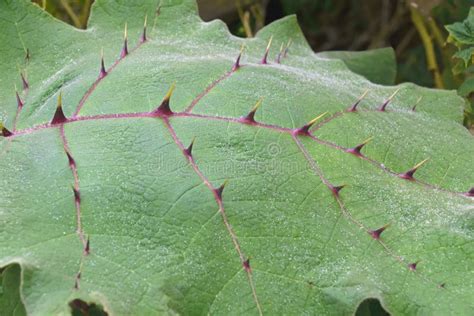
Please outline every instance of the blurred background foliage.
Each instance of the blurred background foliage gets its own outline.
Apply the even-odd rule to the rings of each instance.
[[[386,47],[393,47],[397,62],[396,83],[409,81],[424,86],[445,89],[456,89],[460,95],[466,98],[465,125],[473,131],[474,115],[474,68],[472,61],[474,50],[474,10],[471,18],[463,22],[467,17],[470,9],[474,4],[474,0],[310,0],[198,0],[200,14],[204,20],[221,19],[225,21],[233,34],[243,37],[251,37],[263,26],[286,15],[296,14],[302,29],[309,43],[316,52],[337,50],[352,51],[360,51]],[[85,28],[93,0],[33,0],[39,5],[56,17],[79,28]],[[450,24],[456,25],[449,32],[444,26]]]

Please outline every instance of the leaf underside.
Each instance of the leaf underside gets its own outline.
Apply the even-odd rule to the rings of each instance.
[[[313,55],[292,16],[267,25],[254,39],[235,39],[220,20],[205,24],[199,18],[193,0],[148,1],[95,1],[87,31],[78,30],[56,20],[28,1],[1,1],[0,6],[0,115],[3,122],[0,157],[0,267],[4,267],[2,278],[10,277],[0,296],[0,306],[17,306],[14,282],[19,282],[21,300],[28,315],[70,315],[70,303],[77,300],[102,306],[109,315],[200,314],[317,314],[352,315],[361,301],[375,297],[392,315],[468,315],[474,313],[473,197],[469,191],[474,183],[474,140],[461,125],[463,102],[454,92],[428,89],[409,84],[392,87],[377,85],[350,71],[342,60]],[[128,24],[127,52],[124,48],[123,25]],[[242,43],[245,47],[238,65],[236,61]],[[274,36],[266,59],[265,52],[270,37]],[[143,34],[144,16],[148,16],[145,38]],[[311,119],[329,112],[314,123]],[[101,48],[105,67],[101,71]]]

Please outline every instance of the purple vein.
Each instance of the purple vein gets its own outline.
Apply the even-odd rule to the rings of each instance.
[[[275,131],[281,133],[293,134],[294,129],[275,125],[258,122],[252,122],[250,123],[241,118],[226,117],[220,116],[215,116],[185,112],[180,112],[176,113],[173,113],[173,117],[180,118],[190,118],[208,120],[223,121],[238,124],[248,125]],[[156,118],[156,114],[149,112],[138,112],[134,113],[102,114],[99,115],[70,117],[64,124],[68,124],[80,121],[94,121],[120,119],[135,118]],[[9,139],[23,135],[31,134],[44,129],[54,128],[56,127],[48,123],[44,123],[33,127],[21,130],[15,131],[12,136],[8,137]],[[464,192],[451,191],[422,181],[415,178],[413,182],[424,186],[427,188],[459,196],[465,196]],[[321,145],[346,152],[347,148],[317,137],[312,134],[308,134],[310,138]],[[399,174],[389,169],[379,162],[364,155],[361,155],[360,158],[372,164],[387,173],[398,178]]]
[[[139,41],[139,42],[134,48],[130,50],[128,54],[118,59],[106,70],[107,74],[107,75],[104,76],[100,75],[98,77],[85,93],[80,100],[76,108],[72,117],[75,118],[78,116],[84,105],[90,96],[95,90],[100,83],[101,82],[106,78],[108,74],[114,70],[119,63],[132,53],[135,51],[145,43],[149,42],[147,41]]]
[[[321,169],[302,143],[301,142],[296,135],[293,134],[292,137],[295,142],[310,166],[311,168],[324,184],[327,186],[328,190],[332,190],[332,186],[326,178],[323,173]],[[367,227],[355,218],[353,217],[351,213],[346,207],[339,194],[332,194],[337,202],[343,216],[362,230],[369,233],[371,229]],[[381,245],[385,252],[402,265],[409,270],[409,262],[399,255],[394,252],[381,238],[375,240]],[[438,287],[439,283],[435,282],[420,274],[416,273],[417,276],[423,280]]]
[[[215,200],[218,206],[219,213],[221,214],[222,219],[227,231],[231,238],[233,244],[239,256],[242,266],[245,267],[246,258],[242,251],[236,235],[229,221],[225,211],[222,198],[218,193],[218,189],[213,186],[207,178],[201,171],[197,165],[192,155],[188,154],[186,148],[178,137],[174,129],[167,118],[163,117],[164,122],[174,141],[189,162],[195,172],[212,193]],[[250,269],[244,268],[246,272],[250,287],[251,287],[252,295],[256,305],[259,315],[263,315],[263,313],[256,292],[256,290],[251,271]]]
[[[216,86],[222,81],[229,77],[230,77],[230,75],[236,71],[235,69],[231,69],[225,73],[220,77],[212,82],[211,84],[207,86],[203,92],[202,92],[192,100],[191,104],[185,109],[185,112],[191,112],[199,101],[205,96]]]

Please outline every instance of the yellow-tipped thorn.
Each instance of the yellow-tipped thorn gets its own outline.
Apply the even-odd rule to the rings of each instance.
[[[310,121],[307,125],[310,126],[314,125],[317,121],[329,113],[327,112],[325,112],[321,114],[316,117]]]
[[[392,100],[395,96],[400,90],[402,88],[399,88],[395,90],[384,103],[380,106],[379,111],[385,111],[386,107]]]
[[[413,169],[417,169],[419,168],[427,162],[429,161],[429,158],[428,158],[426,159],[425,159],[414,166]]]
[[[363,100],[370,91],[370,89],[366,89],[363,93],[358,99],[359,101]]]
[[[391,101],[393,99],[396,94],[398,94],[398,92],[402,89],[400,88],[399,88],[395,90],[390,97],[386,100]]]
[[[263,97],[259,99],[254,106],[251,111],[252,112],[254,112],[255,113],[261,105],[263,101]]]
[[[174,91],[176,86],[176,82],[173,82],[164,98],[164,100],[169,100],[171,97]]]
[[[58,96],[57,103],[57,108],[63,107],[62,106],[62,91],[60,91]]]
[[[415,111],[417,106],[421,101],[423,98],[424,97],[420,96],[415,103],[412,108],[412,111]]]
[[[302,127],[297,129],[295,132],[297,133],[295,134],[305,135],[309,135],[309,129],[320,119],[327,114],[328,114],[328,112],[324,112],[313,119],[308,123]]]
[[[220,200],[222,197],[223,190],[224,190],[227,185],[229,181],[227,178],[220,187],[216,189],[217,196],[218,196]]]
[[[400,177],[404,179],[413,180],[413,176],[418,169],[426,163],[429,159],[430,158],[428,158],[424,160],[415,165],[413,168],[408,171],[404,173],[399,174],[399,178]]]
[[[170,116],[174,114],[171,109],[170,106],[170,100],[176,85],[175,81],[169,89],[162,101],[159,107],[155,109],[152,113],[153,113],[158,116],[165,117],[166,117]]]
[[[262,64],[266,64],[268,63],[267,61],[270,48],[272,43],[273,38],[273,34],[270,38],[265,51],[264,56],[261,62]]]
[[[125,22],[124,31],[124,40],[127,40],[128,36],[128,31],[127,22]]]
[[[366,145],[367,144],[374,139],[374,136],[372,136],[370,137],[361,143],[361,144]]]
[[[62,109],[62,91],[60,91],[58,96],[57,103],[57,107],[54,115],[53,118],[50,123],[51,125],[62,124],[66,122],[68,120],[67,119]]]
[[[266,48],[267,53],[269,51],[273,40],[273,34],[270,38]]]

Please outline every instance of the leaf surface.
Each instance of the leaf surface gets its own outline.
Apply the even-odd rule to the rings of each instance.
[[[28,315],[70,315],[70,303],[76,300],[100,305],[111,315],[202,314],[353,314],[360,302],[374,297],[393,315],[473,314],[473,198],[467,193],[474,183],[474,140],[461,125],[463,101],[455,92],[426,89],[408,83],[395,87],[379,86],[350,71],[341,59],[320,58],[311,51],[292,16],[265,26],[253,40],[233,37],[220,20],[205,24],[198,18],[195,2],[186,0],[150,1],[95,1],[87,30],[78,30],[56,20],[25,0],[0,2],[0,42],[9,44],[0,46],[0,113],[4,126],[0,146],[0,267],[21,266],[21,297]],[[122,57],[124,24],[128,26],[128,54]],[[426,158],[430,158],[409,180],[406,172]],[[358,155],[346,151],[372,137]],[[323,112],[327,113],[306,131],[305,125]],[[266,63],[262,63],[269,37],[273,36]],[[141,42],[145,15],[147,19],[147,41]],[[246,46],[237,68],[235,64],[242,43]],[[258,100],[263,100],[252,118],[248,115]],[[347,111],[368,90],[354,112]],[[176,87],[169,101],[165,96],[174,82]],[[61,92],[63,117],[56,106]],[[100,71],[102,47],[106,74]],[[22,104],[17,103],[14,84]],[[382,234],[377,229],[389,224]]]

